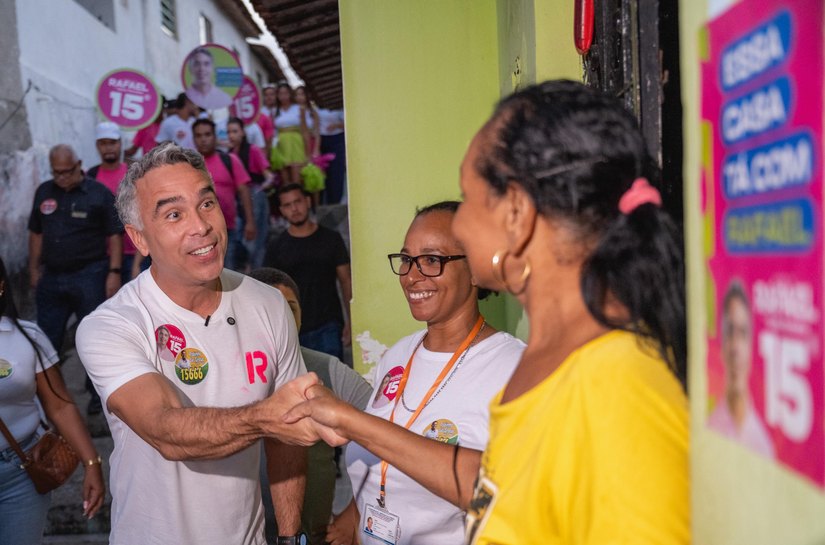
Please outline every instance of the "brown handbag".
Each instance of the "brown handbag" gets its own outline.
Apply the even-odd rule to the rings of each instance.
[[[73,449],[64,438],[48,429],[28,452],[24,453],[19,445],[0,418],[0,429],[11,446],[23,462],[20,467],[26,471],[33,482],[37,493],[45,494],[62,485],[75,471],[79,463],[79,459]]]

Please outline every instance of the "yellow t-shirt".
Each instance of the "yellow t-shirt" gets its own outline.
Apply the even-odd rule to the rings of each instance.
[[[640,347],[634,334],[613,330],[574,351],[555,372],[522,396],[500,405],[501,391],[491,403],[490,440],[483,457],[479,478],[467,518],[467,543],[475,545],[525,545],[688,544],[690,540],[689,504],[688,419],[687,400],[677,380],[652,349]]]

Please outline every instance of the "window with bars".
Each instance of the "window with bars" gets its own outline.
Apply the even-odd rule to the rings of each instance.
[[[160,0],[160,16],[162,29],[173,38],[177,38],[177,27],[176,4],[175,0]]]

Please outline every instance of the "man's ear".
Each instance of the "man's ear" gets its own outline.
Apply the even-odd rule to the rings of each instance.
[[[149,254],[149,250],[145,239],[141,230],[139,230],[134,226],[130,224],[126,224],[125,229],[127,234],[135,246],[142,256],[147,257]]]
[[[537,218],[537,210],[532,199],[521,186],[515,183],[510,183],[504,195],[505,217],[505,228],[507,235],[509,252],[514,256],[519,257],[530,241],[533,235]]]

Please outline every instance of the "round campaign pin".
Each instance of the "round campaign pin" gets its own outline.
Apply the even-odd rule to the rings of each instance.
[[[186,347],[186,340],[181,330],[177,327],[171,324],[163,324],[155,330],[156,345],[157,353],[161,360],[172,363],[177,362],[177,357],[181,350]]]
[[[5,379],[11,376],[13,372],[14,368],[12,367],[11,363],[4,359],[0,359],[0,380]]]
[[[206,355],[200,350],[196,348],[184,348],[178,354],[176,359],[175,370],[176,375],[184,384],[191,385],[197,384],[204,380],[208,371],[208,361]]]
[[[399,385],[404,369],[402,366],[396,366],[389,370],[382,380],[376,392],[372,405],[373,408],[379,408],[387,405],[396,397]]]
[[[458,443],[459,434],[457,425],[448,419],[439,419],[434,421],[421,432],[427,438],[436,440],[443,443],[454,445]]]
[[[57,202],[54,198],[49,198],[42,201],[39,208],[41,213],[44,215],[49,215],[53,213],[57,210]]]

